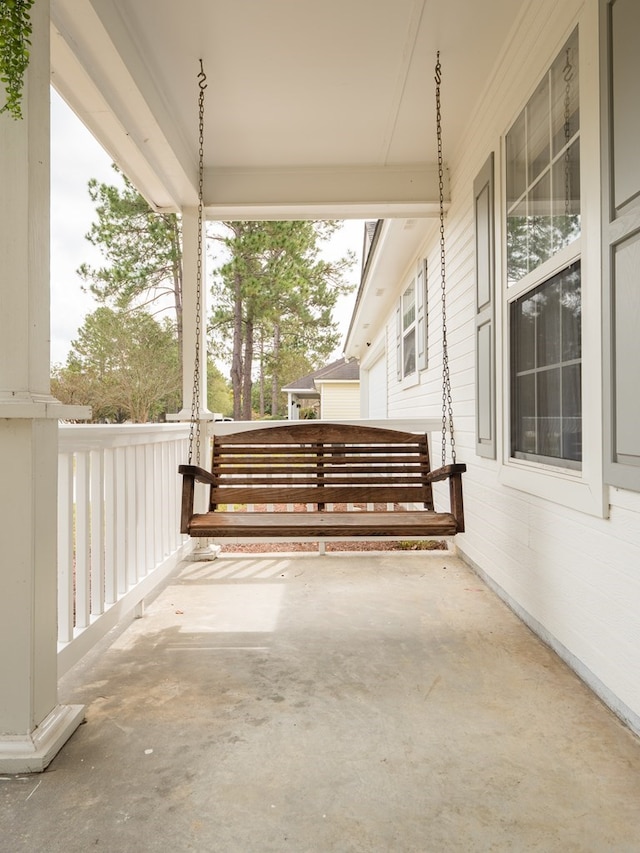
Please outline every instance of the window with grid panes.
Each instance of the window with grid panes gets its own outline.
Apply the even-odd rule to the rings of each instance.
[[[581,342],[580,201],[580,152],[578,34],[574,31],[506,135],[506,185],[507,275],[511,349],[511,456],[568,467],[580,467],[582,454]]]

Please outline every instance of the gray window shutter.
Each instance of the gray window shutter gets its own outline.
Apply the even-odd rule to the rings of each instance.
[[[428,363],[428,326],[427,277],[427,263],[426,259],[420,262],[416,280],[416,313],[417,335],[417,365],[419,370],[427,369]]]
[[[494,156],[492,152],[474,181],[475,254],[476,282],[476,452],[479,456],[496,459],[495,350],[494,222]]]
[[[602,90],[605,108],[602,139],[605,165],[603,203],[603,307],[605,438],[605,482],[640,492],[640,398],[637,375],[640,361],[640,236],[638,229],[640,210],[640,156],[638,152],[640,133],[640,113],[636,107],[640,86],[640,4],[635,0],[604,0],[603,5],[603,81]]]

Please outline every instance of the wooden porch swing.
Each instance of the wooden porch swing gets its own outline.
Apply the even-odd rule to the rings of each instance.
[[[196,537],[254,539],[318,539],[385,538],[396,539],[448,537],[464,531],[462,476],[467,466],[456,462],[446,328],[443,168],[440,102],[441,67],[438,53],[435,71],[440,208],[441,286],[443,337],[442,432],[442,467],[431,471],[427,435],[361,425],[309,421],[240,431],[214,437],[211,471],[200,467],[200,427],[199,414],[203,193],[203,140],[205,75],[201,64],[199,77],[199,186],[196,300],[196,342],[188,464],[178,466],[183,479],[181,532]],[[431,484],[439,481],[449,482],[450,512],[435,512]],[[208,512],[194,513],[195,482],[209,485]],[[451,463],[446,464],[446,433],[450,435]],[[192,465],[195,443],[196,457]]]

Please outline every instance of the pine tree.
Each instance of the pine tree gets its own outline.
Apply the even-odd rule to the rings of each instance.
[[[214,309],[210,328],[213,347],[217,354],[230,358],[235,418],[252,419],[252,390],[256,353],[259,354],[259,383],[262,388],[270,387],[270,407],[274,417],[278,408],[283,366],[293,353],[303,356],[310,363],[320,367],[339,343],[339,331],[332,314],[338,298],[353,289],[344,279],[354,262],[352,253],[333,263],[320,258],[322,244],[341,226],[336,222],[285,221],[281,222],[224,222],[224,235],[217,237],[223,244],[230,258],[216,272],[214,291]]]

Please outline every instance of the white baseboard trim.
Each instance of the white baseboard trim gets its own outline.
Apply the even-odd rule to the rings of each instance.
[[[460,557],[514,613],[544,643],[556,653],[616,716],[635,734],[640,736],[640,716],[630,708],[597,677],[592,671],[501,587],[479,566],[465,554],[463,549],[458,544],[458,553]]]

